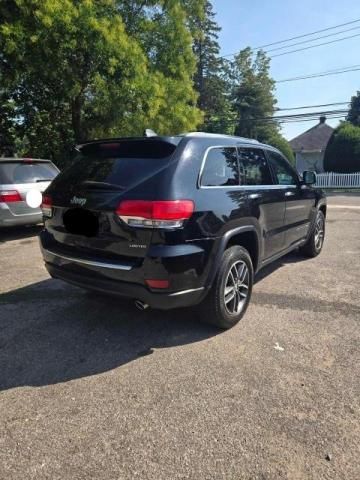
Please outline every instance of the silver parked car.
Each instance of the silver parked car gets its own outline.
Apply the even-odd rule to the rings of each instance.
[[[39,192],[42,193],[59,172],[58,168],[49,160],[21,158],[0,158],[0,227],[20,225],[36,224],[42,222],[42,213],[40,207],[41,200],[37,201],[40,197]]]

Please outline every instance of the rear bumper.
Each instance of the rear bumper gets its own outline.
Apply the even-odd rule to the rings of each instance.
[[[42,212],[40,211],[32,212],[24,214],[13,214],[6,204],[0,203],[0,227],[16,226],[27,225],[33,225],[43,222]]]
[[[105,249],[96,252],[71,246],[68,244],[56,242],[46,229],[40,233],[40,245],[46,268],[51,276],[81,287],[88,289],[141,301],[152,307],[164,310],[195,305],[205,297],[207,290],[201,280],[199,272],[203,257],[203,250],[195,245],[185,245],[163,246],[154,245],[149,248],[148,255],[144,257],[130,257],[118,255],[105,255]],[[168,279],[172,288],[168,290],[152,290],[145,283],[145,278],[158,279]]]
[[[200,302],[205,295],[205,291],[204,287],[188,290],[180,291],[172,293],[157,293],[149,291],[146,287],[128,282],[116,281],[108,279],[93,278],[89,275],[82,274],[71,272],[48,262],[44,262],[49,273],[53,278],[57,278],[80,287],[116,296],[124,297],[136,300],[140,300],[153,308],[165,310],[176,308],[186,307],[194,305]]]

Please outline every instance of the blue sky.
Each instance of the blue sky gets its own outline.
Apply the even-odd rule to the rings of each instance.
[[[247,46],[255,47],[344,23],[360,18],[360,0],[303,0],[299,1],[285,0],[213,0],[214,10],[217,14],[217,21],[222,28],[220,35],[221,51],[223,55],[235,52]],[[360,36],[351,39],[308,50],[274,58],[271,63],[271,74],[274,79],[282,79],[360,64]],[[348,101],[360,88],[360,71],[343,74],[278,84],[276,94],[279,107],[285,108],[306,105],[314,105]],[[283,134],[290,139],[318,123],[309,121],[300,123],[288,124],[283,127]],[[314,42],[320,43],[360,33],[360,22],[338,29],[343,30],[358,26],[358,29]],[[332,30],[313,36],[315,37],[329,34],[339,30]],[[308,112],[312,110],[300,110],[293,112],[286,112],[286,114]],[[333,126],[338,125],[338,120],[328,121]],[[311,43],[293,47],[293,49],[307,46]],[[347,108],[344,106],[328,108]],[[309,39],[305,38],[290,43]],[[275,53],[282,53],[285,49]],[[320,111],[320,107],[313,111]]]

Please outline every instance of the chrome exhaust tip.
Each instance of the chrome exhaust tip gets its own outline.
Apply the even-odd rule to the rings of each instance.
[[[149,305],[145,303],[140,300],[136,300],[135,302],[135,306],[140,310],[143,311],[147,309],[148,307],[149,309]]]

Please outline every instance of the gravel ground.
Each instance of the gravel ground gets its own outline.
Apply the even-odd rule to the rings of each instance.
[[[49,278],[43,266],[36,237],[39,228],[28,228],[0,234],[0,479],[123,480],[222,479],[226,480],[315,479],[359,480],[360,476],[360,330],[360,210],[345,206],[360,206],[360,198],[349,195],[329,198],[326,242],[322,254],[314,260],[306,260],[295,254],[289,255],[259,274],[247,315],[234,329],[224,332],[199,323],[189,311],[158,312],[154,311],[139,312],[129,303],[89,294]]]

